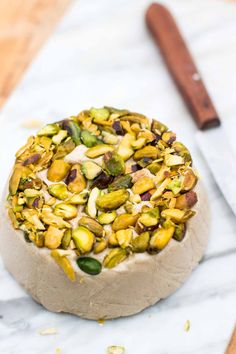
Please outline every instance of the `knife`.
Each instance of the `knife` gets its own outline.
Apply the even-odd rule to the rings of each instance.
[[[146,23],[151,33],[163,56],[169,70],[190,112],[196,123],[199,130],[196,135],[198,146],[206,160],[217,183],[228,203],[236,215],[236,159],[224,133],[223,127],[217,112],[204,84],[202,79],[178,27],[172,15],[166,7],[158,3],[154,3],[148,7],[146,14]]]

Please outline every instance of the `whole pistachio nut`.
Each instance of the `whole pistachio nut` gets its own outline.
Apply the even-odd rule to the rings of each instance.
[[[50,181],[55,182],[59,182],[63,180],[66,176],[68,173],[70,169],[70,164],[67,163],[63,160],[54,160],[49,168],[47,173],[47,177]]]
[[[94,162],[90,161],[84,161],[83,163],[82,161],[81,171],[88,180],[93,180],[102,172],[102,168]]]
[[[83,130],[81,133],[81,139],[84,145],[90,148],[91,147],[98,145],[102,143],[101,140],[100,140],[94,135],[87,130]]]
[[[186,147],[185,145],[180,142],[175,141],[172,145],[172,146],[177,153],[181,156],[183,157],[185,162],[191,162],[192,160],[192,159],[191,155],[189,151]]]
[[[141,253],[145,252],[148,248],[149,244],[150,236],[149,232],[143,232],[132,240],[132,248],[133,252],[140,253]]]
[[[96,204],[98,207],[99,208],[103,210],[114,210],[118,208],[122,205],[127,201],[129,197],[129,193],[127,190],[121,189],[120,190],[114,191],[103,195],[99,195],[97,199],[96,200]]]
[[[197,196],[196,192],[192,191],[190,191],[188,192],[183,194],[178,197],[177,197],[176,201],[175,208],[180,209],[189,209],[193,207],[197,202]]]
[[[125,249],[119,248],[115,248],[111,250],[110,250],[108,254],[105,257],[103,261],[103,264],[105,268],[109,268],[110,269],[115,267],[122,262],[128,257],[128,253]]]
[[[59,129],[59,126],[56,124],[48,124],[38,131],[37,135],[40,136],[52,136],[58,133]]]
[[[61,247],[66,250],[66,248],[67,250],[69,246],[72,238],[72,234],[71,229],[66,229],[63,235],[61,242]]]
[[[67,177],[66,182],[69,191],[73,193],[79,193],[83,191],[86,188],[87,184],[87,183],[81,171],[81,166],[78,164],[74,164],[76,165],[73,165]]]
[[[121,156],[124,161],[128,160],[134,153],[134,149],[132,148],[132,144],[135,140],[135,137],[132,135],[128,133],[127,133],[121,141],[120,145],[118,146],[117,153]]]
[[[153,234],[150,241],[150,250],[156,250],[156,251],[164,249],[169,242],[173,235],[175,230],[175,227],[171,226],[168,228],[158,228]]]
[[[110,114],[109,110],[106,108],[91,108],[90,110],[90,114],[96,124],[96,121],[101,122],[99,121],[106,120],[109,118]]]
[[[171,145],[176,139],[176,134],[174,132],[170,131],[166,132],[165,131],[162,135],[162,140],[168,144]]]
[[[106,248],[108,244],[107,240],[105,239],[101,239],[100,241],[96,243],[93,250],[94,254],[98,254],[104,251]]]
[[[185,235],[186,231],[186,225],[183,223],[179,223],[181,224],[176,224],[175,231],[173,237],[175,240],[181,242],[183,239]]]
[[[128,228],[130,226],[134,226],[136,222],[139,217],[139,214],[134,215],[130,214],[124,214],[117,216],[112,225],[112,229],[115,231],[116,231]]]
[[[57,134],[52,137],[52,142],[57,145],[59,145],[67,136],[67,131],[65,130],[60,130]]]
[[[132,230],[130,229],[124,229],[116,232],[116,238],[120,247],[123,249],[127,248],[130,244],[132,239]]]
[[[78,225],[86,227],[88,229],[92,232],[97,236],[102,236],[103,234],[103,227],[95,220],[90,217],[84,216],[78,220]]]
[[[56,205],[54,209],[54,214],[63,218],[64,219],[69,220],[75,218],[77,215],[78,210],[77,209],[74,205],[72,205],[65,203],[60,203]]]
[[[77,122],[67,119],[69,120],[64,120],[61,125],[62,125],[63,130],[66,130],[69,136],[71,136],[71,137],[74,142],[76,146],[80,144],[81,142],[80,138],[81,130]]]
[[[105,144],[112,145],[116,145],[118,142],[119,141],[117,136],[106,131],[102,131],[103,141]]]
[[[103,225],[110,224],[114,221],[117,215],[115,211],[110,211],[112,212],[102,213],[98,216],[98,219],[99,223]]]
[[[81,257],[76,260],[78,267],[84,272],[91,275],[96,275],[100,273],[102,269],[102,265],[97,259],[90,257]]]
[[[161,164],[157,162],[153,162],[147,166],[147,168],[151,173],[155,175],[161,168]]]
[[[67,199],[69,194],[66,185],[62,183],[57,183],[59,184],[53,184],[48,186],[48,191],[50,194],[51,195],[61,200],[63,200]]]
[[[138,220],[145,226],[148,227],[154,226],[158,224],[159,220],[159,210],[158,208],[154,208],[142,214]]]
[[[184,191],[188,191],[194,188],[197,182],[197,178],[198,179],[194,172],[191,168],[187,168],[189,169],[184,170],[182,174],[184,178],[183,179],[182,186],[182,190]]]
[[[46,232],[45,233],[45,247],[49,248],[50,249],[56,249],[60,246],[65,230],[66,229],[59,229],[53,226],[49,226]]]
[[[149,145],[141,149],[136,151],[134,155],[134,160],[137,161],[142,159],[143,158],[157,159],[157,157],[160,157],[160,153],[157,147],[156,147]]]
[[[132,178],[128,173],[127,175],[119,176],[115,178],[111,184],[109,184],[108,189],[109,192],[114,191],[121,189],[126,189],[131,188],[133,184],[132,182]]]
[[[161,134],[168,130],[168,127],[162,123],[156,120],[153,120],[151,126],[151,131],[156,134],[161,135],[163,135]]]
[[[108,242],[108,246],[111,247],[115,247],[119,246],[119,245],[118,241],[116,237],[116,233],[114,232],[112,232],[109,237]]]
[[[95,158],[100,156],[103,155],[108,152],[113,151],[113,146],[108,145],[104,144],[100,144],[100,145],[95,146],[88,149],[85,154],[88,158]]]
[[[88,195],[89,196],[87,192],[83,192],[85,193],[81,193],[79,194],[77,193],[75,194],[68,200],[69,204],[76,205],[82,205],[86,204],[86,203],[88,199]]]
[[[153,179],[149,177],[143,177],[139,179],[135,183],[132,188],[133,193],[136,194],[142,194],[146,192],[151,189],[155,188],[155,185]]]
[[[124,161],[121,156],[120,156],[115,152],[107,152],[104,156],[104,165],[107,172],[109,174],[113,176],[118,176],[124,173],[125,171],[125,165]]]
[[[95,239],[95,237],[93,233],[89,230],[86,228],[82,226],[77,227],[79,228],[73,229],[72,233],[72,237],[75,244],[78,250],[82,253],[87,253],[91,251],[92,250]]]

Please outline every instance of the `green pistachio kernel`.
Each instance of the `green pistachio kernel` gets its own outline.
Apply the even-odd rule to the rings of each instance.
[[[91,275],[96,275],[100,273],[102,269],[102,265],[97,259],[90,257],[81,257],[76,260],[78,267],[84,272]]]

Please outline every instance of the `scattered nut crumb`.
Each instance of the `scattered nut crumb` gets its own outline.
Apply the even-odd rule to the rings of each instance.
[[[108,354],[121,354],[125,353],[125,348],[121,346],[109,346],[107,349]]]
[[[53,335],[58,333],[57,329],[52,327],[53,328],[48,328],[40,330],[39,333],[41,335]]]
[[[85,277],[81,277],[79,281],[80,284],[83,284],[85,279],[83,278]]]
[[[29,129],[35,129],[39,128],[43,126],[43,122],[37,119],[30,119],[32,120],[27,120],[23,122],[21,126],[24,128]]]
[[[184,329],[187,333],[190,329],[190,321],[188,320],[185,322]]]
[[[97,321],[100,326],[103,326],[105,324],[105,320],[104,319],[100,319]]]

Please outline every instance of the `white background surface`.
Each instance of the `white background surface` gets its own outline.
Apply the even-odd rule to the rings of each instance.
[[[125,346],[127,354],[223,354],[236,318],[236,223],[235,218],[218,189],[197,147],[194,137],[195,127],[145,27],[144,13],[150,1],[144,0],[81,0],[75,1],[54,33],[34,62],[1,113],[0,150],[0,186],[3,187],[12,164],[15,151],[24,143],[28,135],[35,132],[21,127],[23,122],[33,119],[39,119],[45,122],[52,121],[74,114],[83,109],[92,106],[112,105],[145,113],[168,124],[189,147],[207,187],[212,211],[212,228],[209,246],[204,260],[181,289],[169,298],[133,317],[106,322],[102,327],[96,322],[83,320],[70,315],[50,313],[34,302],[4,269],[0,260],[0,354],[52,354],[59,346],[64,354],[104,354],[108,345],[119,344]],[[184,34],[222,119],[230,141],[235,144],[236,120],[236,3],[219,0],[162,0],[172,9]],[[38,330],[54,326],[58,331],[57,335],[40,337]],[[184,332],[184,322],[190,319],[191,327],[189,332]]]

